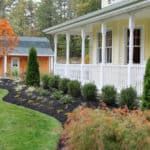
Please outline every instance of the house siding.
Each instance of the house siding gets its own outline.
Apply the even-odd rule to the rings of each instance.
[[[128,27],[128,21],[127,19],[125,20],[120,20],[107,23],[107,27],[108,31],[110,28],[112,31],[113,36],[112,48],[112,63],[115,64],[125,64],[125,58],[126,60],[125,53],[125,46],[126,42],[125,35],[125,29],[129,28]],[[150,23],[150,19],[148,18],[146,19],[136,19],[135,22],[135,26],[138,27],[142,28],[143,32],[143,41],[144,59],[144,63],[150,56],[150,27],[149,29]],[[93,25],[93,29],[92,33],[93,39],[92,37],[93,45],[90,54],[91,55],[90,62],[94,64],[97,58],[97,33],[101,31],[101,27],[100,23],[96,23],[98,24]]]
[[[49,57],[38,57],[38,59],[40,71],[41,74],[45,74],[49,73]]]
[[[19,74],[22,75],[26,72],[28,60],[28,57],[26,56],[8,56],[7,59],[7,71],[10,76],[11,74],[11,62],[12,58],[19,58],[19,64],[20,62],[19,66],[20,64],[19,69]],[[50,60],[49,59],[49,57],[48,56],[44,57],[46,56],[40,56],[42,57],[38,57],[39,67],[41,75],[42,74],[46,74],[50,73],[50,69],[52,74],[52,68],[48,68],[52,65],[50,63],[52,62],[50,61],[52,59],[51,57]],[[0,72],[0,76],[3,76],[3,69],[4,71],[3,66],[3,57],[0,57],[0,65],[1,63]]]

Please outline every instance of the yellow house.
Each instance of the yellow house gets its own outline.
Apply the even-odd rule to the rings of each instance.
[[[55,54],[54,73],[63,77],[67,77],[71,79],[76,79],[82,82],[83,84],[87,82],[94,82],[100,90],[104,85],[114,85],[119,91],[123,88],[131,86],[135,87],[139,95],[142,93],[144,72],[147,59],[150,57],[150,0],[102,0],[102,9],[88,14],[66,22],[44,30],[45,33],[54,35]],[[81,64],[70,64],[69,52],[70,50],[70,35],[81,35],[82,42],[81,49],[82,49],[81,56]],[[66,34],[66,64],[57,64],[57,48],[58,38],[59,34]],[[85,64],[85,40],[86,36],[89,36],[90,42],[89,46],[90,48],[90,64]]]

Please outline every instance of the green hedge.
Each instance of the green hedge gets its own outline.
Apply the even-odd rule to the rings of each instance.
[[[68,92],[71,96],[76,97],[82,96],[81,95],[81,85],[79,81],[75,80],[74,81],[70,81],[68,84]]]
[[[97,89],[95,85],[96,84],[90,83],[86,84],[82,87],[82,95],[84,99],[89,101],[96,100],[97,96]]]
[[[131,87],[128,88],[124,89],[123,89],[120,94],[120,98],[119,102],[121,106],[126,106],[130,109],[136,108],[137,106],[137,93],[135,89]]]
[[[111,86],[107,85],[108,86],[104,86],[102,89],[101,97],[102,101],[108,105],[108,106],[112,106],[116,105],[117,93],[117,91],[114,86]]]

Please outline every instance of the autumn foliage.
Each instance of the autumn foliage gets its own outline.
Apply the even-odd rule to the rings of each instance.
[[[129,111],[127,108],[123,109],[117,109],[111,110],[107,109],[101,110],[103,109],[93,109],[81,107],[68,115],[68,120],[66,124],[65,123],[64,132],[62,138],[62,144],[64,144],[66,149],[73,150],[149,150],[150,148],[150,111],[143,112],[139,110]]]
[[[6,19],[0,19],[0,55],[7,55],[7,54],[12,52],[15,47],[17,46],[18,42],[18,38],[13,29],[9,23]]]

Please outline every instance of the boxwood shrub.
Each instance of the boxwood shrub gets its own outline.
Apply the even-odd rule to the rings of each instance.
[[[101,97],[102,101],[108,105],[108,106],[112,106],[116,105],[117,93],[117,91],[115,87],[114,86],[106,85],[108,86],[104,86],[102,89]]]
[[[123,89],[120,94],[119,102],[121,106],[126,106],[130,109],[134,109],[133,108],[137,107],[137,93],[135,89],[131,87],[128,87],[130,88]]]
[[[44,75],[43,75],[41,79],[42,83],[42,87],[45,89],[49,89],[49,83],[50,75],[46,74]]]
[[[53,88],[58,89],[58,87],[60,80],[61,80],[59,76],[50,76],[49,81],[48,85],[49,83],[49,88]]]
[[[85,84],[82,88],[82,95],[84,99],[89,101],[96,100],[97,94],[97,90],[96,85],[92,83],[87,83],[89,84]]]
[[[61,79],[59,83],[59,90],[64,91],[62,92],[66,94],[68,91],[68,84],[70,80],[66,78],[62,79]]]
[[[78,97],[81,96],[81,85],[79,81],[75,80],[71,81],[68,83],[68,94],[69,94],[74,97]]]

